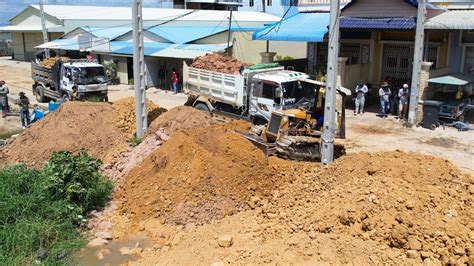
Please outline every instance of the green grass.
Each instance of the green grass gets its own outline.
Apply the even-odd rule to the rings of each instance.
[[[135,135],[130,139],[128,140],[130,141],[128,141],[131,146],[134,147],[135,147],[141,144],[142,140],[142,138],[138,137]]]
[[[22,165],[5,168],[0,170],[0,259],[3,265],[29,264],[38,261],[47,264],[66,264],[69,259],[67,255],[72,251],[81,247],[85,244],[78,228],[86,221],[84,217],[91,210],[102,207],[108,199],[113,189],[112,183],[101,176],[98,171],[101,162],[89,156],[83,151],[74,156],[66,152],[54,153],[48,163],[42,170],[32,169]],[[38,258],[39,253],[46,253],[45,257]]]

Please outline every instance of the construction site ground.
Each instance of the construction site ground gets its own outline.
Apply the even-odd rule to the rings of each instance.
[[[69,102],[22,133],[5,148],[0,148],[0,165],[22,161],[38,167],[49,157],[47,153],[58,148],[76,151],[82,147],[104,161],[102,173],[115,181],[115,193],[107,209],[90,214],[87,230],[88,247],[77,253],[76,260],[84,265],[105,264],[167,264],[178,265],[201,264],[223,265],[228,264],[399,264],[474,264],[474,162],[474,131],[460,132],[452,128],[429,130],[418,127],[406,128],[393,117],[381,118],[369,112],[355,118],[348,109],[346,139],[337,142],[345,145],[347,154],[326,168],[316,163],[286,161],[276,157],[265,158],[262,152],[234,131],[249,129],[247,122],[216,123],[209,114],[184,106],[185,96],[148,91],[157,111],[155,120],[150,122],[150,130],[141,143],[134,147],[128,145],[133,123],[134,107],[128,90],[111,97],[117,104]],[[26,65],[16,64],[0,66],[0,79],[5,79],[10,87],[32,86]],[[16,128],[14,116],[0,123],[0,128]]]

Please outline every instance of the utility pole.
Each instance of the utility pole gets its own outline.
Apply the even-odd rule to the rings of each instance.
[[[230,7],[230,14],[228,27],[228,31],[227,46],[227,55],[230,55],[230,46],[231,34],[232,18],[233,7],[231,5]]]
[[[133,0],[132,12],[133,34],[133,60],[134,82],[135,101],[136,119],[136,137],[141,138],[146,133],[147,127],[146,93],[145,86],[145,70],[144,49],[143,28],[142,5],[142,0]]]
[[[327,69],[327,75],[325,95],[324,123],[323,128],[321,154],[321,160],[322,164],[328,164],[334,160],[334,141],[335,129],[336,115],[335,111],[336,101],[337,75],[339,47],[339,24],[340,4],[340,0],[331,0],[330,13],[329,35]]]
[[[49,41],[48,38],[48,34],[46,26],[45,17],[44,15],[43,0],[40,0],[39,2],[40,8],[40,12],[42,25],[43,43],[47,43]],[[45,58],[49,58],[50,56],[49,49],[47,48],[44,49],[45,54]]]
[[[421,66],[423,58],[424,27],[426,14],[426,0],[418,0],[418,7],[417,20],[415,42],[415,47],[413,61],[413,67],[411,87],[409,106],[408,119],[409,124],[416,124],[416,113],[418,105],[418,95],[420,83],[420,78]]]

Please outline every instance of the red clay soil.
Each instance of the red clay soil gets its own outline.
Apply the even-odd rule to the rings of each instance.
[[[240,62],[240,61],[232,57],[226,55],[216,54],[207,54],[196,58],[191,65],[191,67],[199,68],[222,73],[231,74],[239,74],[239,71],[242,66],[248,66],[248,64]]]
[[[76,152],[84,148],[93,156],[106,162],[113,161],[115,155],[122,151],[127,149],[127,141],[120,131],[111,122],[113,119],[114,109],[110,104],[104,103],[78,102],[66,102],[60,106],[57,110],[45,116],[45,118],[37,122],[27,129],[10,144],[5,151],[8,163],[12,164],[22,162],[32,166],[41,167],[45,161],[47,161],[53,151],[64,151]]]
[[[149,131],[150,132],[154,133],[161,130],[170,136],[175,132],[181,130],[185,130],[195,128],[203,128],[211,125],[217,123],[211,116],[209,112],[201,111],[189,106],[179,106],[169,110],[169,111],[163,114],[150,124]]]
[[[119,188],[116,197],[120,202],[119,207],[124,214],[133,221],[141,221],[150,217],[156,217],[170,224],[203,224],[249,208],[247,202],[253,194],[266,195],[285,180],[279,176],[277,171],[267,165],[263,153],[254,146],[251,142],[234,132],[235,129],[247,130],[250,124],[240,121],[227,124],[214,125],[210,127],[177,132],[166,142],[126,176],[125,183]]]

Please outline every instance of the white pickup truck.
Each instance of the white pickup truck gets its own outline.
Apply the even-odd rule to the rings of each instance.
[[[268,122],[273,110],[281,110],[299,108],[303,108],[308,110],[313,107],[316,97],[316,92],[323,83],[309,79],[308,75],[304,73],[286,70],[275,65],[259,66],[242,69],[241,73],[236,75],[220,73],[202,69],[190,67],[185,63],[183,65],[183,80],[184,92],[188,95],[189,99],[188,103],[198,109],[208,111],[225,113],[236,117],[250,120],[255,124],[264,124]]]

